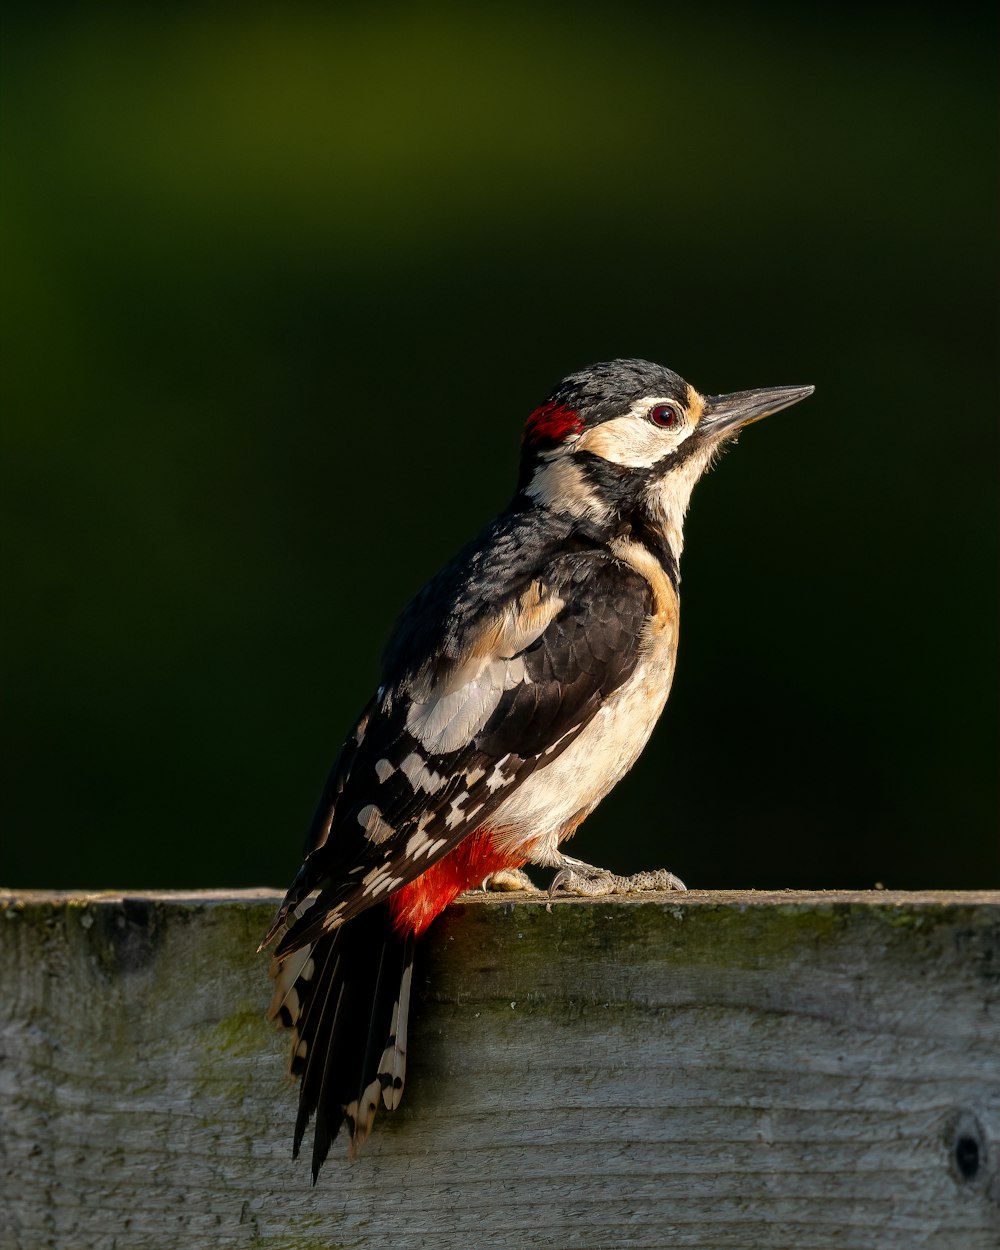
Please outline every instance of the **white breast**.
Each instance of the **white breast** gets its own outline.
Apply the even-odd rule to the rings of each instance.
[[[496,842],[504,849],[530,848],[530,861],[540,864],[552,863],[560,838],[571,832],[631,768],[644,747],[664,707],[670,689],[676,658],[677,616],[675,611],[670,622],[651,620],[642,658],[629,680],[610,697],[571,746],[548,765],[540,767],[502,804],[490,821]]]

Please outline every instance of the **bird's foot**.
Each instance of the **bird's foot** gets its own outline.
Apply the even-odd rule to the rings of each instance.
[[[484,890],[508,892],[515,891],[523,891],[531,893],[542,893],[525,872],[516,868],[500,869],[486,877],[481,885]]]
[[[639,892],[670,891],[686,891],[688,887],[677,877],[666,869],[639,872],[628,876],[619,876],[607,870],[592,866],[567,856],[560,856],[561,868],[556,874],[549,888],[550,898],[559,890],[567,893],[588,896],[601,896]]]

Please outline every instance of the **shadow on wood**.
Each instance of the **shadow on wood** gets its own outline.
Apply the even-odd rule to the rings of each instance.
[[[265,1024],[266,958],[253,955],[278,896],[260,892],[149,896],[0,894],[3,994],[0,1006],[0,1150],[3,1247],[456,1247],[658,1247],[996,1250],[1000,1231],[1000,894],[692,894],[609,901],[565,900],[547,908],[528,896],[464,899],[437,922],[426,944],[411,1035],[407,1091],[400,1112],[381,1113],[360,1161],[351,1166],[339,1144],[313,1189],[307,1159],[289,1159],[296,1090],[286,1075],[286,1038]]]

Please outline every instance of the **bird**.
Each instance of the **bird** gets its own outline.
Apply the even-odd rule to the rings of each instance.
[[[813,386],[786,386],[704,396],[671,369],[642,359],[613,359],[564,377],[524,422],[518,483],[510,504],[412,599],[389,637],[378,688],[357,719],[329,774],[308,830],[303,861],[259,949],[277,940],[270,968],[275,987],[268,1016],[291,1031],[290,1072],[300,1081],[293,1158],[313,1120],[312,1183],[343,1126],[352,1159],[370,1134],[378,1107],[398,1108],[403,1092],[415,944],[445,907],[462,892],[488,884],[535,888],[523,871],[525,864],[557,869],[549,892],[595,895],[687,887],[665,868],[623,877],[568,856],[559,848],[637,760],[665,706],[676,662],[683,524],[693,487],[727,442],[746,426],[808,397]]]

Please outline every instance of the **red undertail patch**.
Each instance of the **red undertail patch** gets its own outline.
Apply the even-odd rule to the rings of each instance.
[[[390,896],[389,903],[394,928],[400,933],[414,932],[418,938],[442,910],[461,892],[478,887],[487,876],[501,869],[522,867],[527,857],[498,852],[493,846],[491,829],[485,828],[473,832],[419,877]]]

